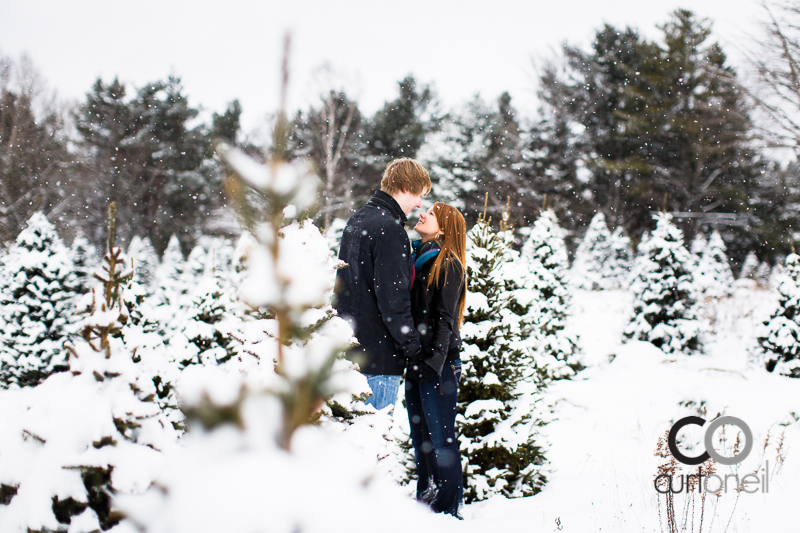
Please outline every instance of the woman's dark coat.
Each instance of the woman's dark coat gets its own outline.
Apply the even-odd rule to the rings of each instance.
[[[421,357],[426,366],[440,375],[445,363],[451,363],[459,357],[461,339],[458,328],[458,305],[465,288],[462,264],[455,260],[448,260],[441,266],[447,270],[446,283],[444,270],[440,273],[438,284],[427,285],[436,258],[426,262],[416,274],[411,291],[411,304],[415,327],[419,333],[422,347]],[[423,368],[422,373],[416,375],[410,370],[410,376],[423,381],[434,375]],[[409,368],[414,369],[412,364]],[[424,244],[421,251],[425,249]]]

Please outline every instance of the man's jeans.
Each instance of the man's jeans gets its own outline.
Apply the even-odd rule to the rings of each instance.
[[[417,499],[429,503],[434,512],[443,512],[456,515],[463,496],[462,472],[458,442],[455,431],[455,423],[458,386],[461,375],[461,363],[459,359],[453,363],[446,363],[441,374],[426,382],[421,382],[411,379],[405,379],[405,398],[409,417],[411,438],[414,449],[418,477],[417,488]]]
[[[366,404],[371,405],[377,410],[381,410],[387,406],[394,406],[397,400],[400,380],[401,376],[397,375],[381,375],[363,374],[367,379],[369,385],[374,395],[367,399]]]

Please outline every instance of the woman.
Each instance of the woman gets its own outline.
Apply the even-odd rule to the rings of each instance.
[[[428,503],[435,512],[443,512],[457,516],[463,493],[460,454],[455,429],[456,401],[461,372],[459,353],[461,342],[459,331],[464,312],[466,292],[466,269],[465,265],[466,225],[462,214],[451,206],[438,202],[426,213],[422,214],[415,229],[423,239],[413,242],[411,300],[414,323],[419,333],[422,346],[420,358],[409,361],[406,377],[405,394],[418,477],[417,499]]]

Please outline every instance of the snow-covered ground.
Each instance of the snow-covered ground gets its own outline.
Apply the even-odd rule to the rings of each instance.
[[[627,291],[578,292],[571,326],[580,334],[586,367],[575,380],[555,382],[547,392],[547,401],[554,407],[553,420],[543,430],[550,443],[548,484],[538,496],[514,500],[499,498],[467,506],[464,523],[453,524],[453,529],[468,531],[554,531],[577,532],[602,531],[667,531],[665,497],[657,495],[653,483],[661,458],[654,456],[658,440],[678,418],[696,414],[709,421],[719,413],[739,417],[751,427],[755,443],[749,457],[737,467],[740,478],[757,469],[761,481],[765,464],[769,461],[769,491],[750,494],[734,492],[732,478],[727,493],[707,497],[702,531],[759,532],[786,532],[798,530],[792,510],[800,495],[800,381],[771,374],[751,362],[748,352],[759,318],[771,310],[775,295],[763,290],[739,288],[733,297],[705,308],[715,330],[706,343],[706,355],[668,357],[648,343],[632,342],[622,345],[622,330],[630,316],[631,296]],[[675,496],[675,511],[679,524],[685,515],[692,531],[691,499],[684,493]],[[689,441],[702,442],[703,429],[691,426],[683,430],[687,456],[700,453],[690,451]],[[694,531],[699,528],[700,498],[694,498]],[[784,464],[778,464],[776,449],[782,431]],[[737,468],[718,465],[717,475],[733,474]]]
[[[659,440],[678,419],[694,414],[710,421],[720,413],[742,419],[753,431],[753,450],[737,468],[718,465],[717,476],[755,472],[761,482],[753,494],[735,491],[732,485],[718,497],[707,494],[702,532],[797,532],[792,510],[800,495],[800,380],[768,373],[750,355],[758,326],[774,307],[777,293],[740,285],[731,298],[704,302],[702,313],[711,326],[704,355],[667,355],[645,342],[622,343],[622,332],[631,317],[632,295],[629,291],[576,292],[569,328],[580,336],[582,359],[587,368],[571,380],[556,381],[546,390],[543,401],[551,407],[551,421],[540,430],[548,443],[545,488],[536,496],[511,500],[500,496],[465,507],[463,523],[449,516],[434,516],[406,495],[412,487],[396,487],[385,470],[400,467],[395,460],[383,461],[374,473],[374,457],[386,455],[382,436],[389,424],[379,426],[385,415],[369,415],[352,426],[333,426],[343,439],[305,427],[290,456],[262,446],[254,450],[246,447],[247,433],[227,442],[227,434],[189,433],[157,478],[160,487],[142,499],[121,497],[118,503],[134,522],[147,525],[147,532],[206,531],[309,531],[488,532],[668,532],[665,497],[657,494],[653,481],[664,459],[654,455]],[[40,472],[41,486],[48,489],[35,498],[43,516],[49,512],[53,474],[72,458],[64,452],[51,469],[26,467],[38,459],[16,451],[19,447],[1,445],[0,476],[8,478],[11,463],[18,461],[17,470]],[[39,388],[0,392],[0,427],[9,429],[34,389],[44,394],[67,374],[58,374]],[[686,531],[700,531],[700,497],[677,493],[674,506],[678,524],[687,523]],[[691,425],[682,432],[680,442],[687,455],[699,455],[704,431]],[[134,533],[132,522],[122,522],[112,533]],[[734,427],[726,425],[729,443],[722,455],[731,455]],[[99,439],[87,430],[85,448],[96,454],[92,441]],[[90,531],[78,516],[68,530]],[[9,529],[9,515],[0,513],[0,533]],[[0,439],[0,444],[21,432],[17,429]],[[254,424],[250,432],[261,435],[262,425]],[[403,409],[397,411],[398,425],[403,426]],[[31,412],[54,411],[47,404]],[[147,481],[155,476],[139,469]],[[25,501],[21,490],[16,503]]]

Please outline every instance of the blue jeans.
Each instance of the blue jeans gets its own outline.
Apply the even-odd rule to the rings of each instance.
[[[451,363],[445,363],[442,374],[425,383],[406,378],[405,387],[406,402],[410,425],[410,434],[415,453],[415,459],[418,477],[417,488],[417,499],[428,503],[435,512],[443,512],[456,515],[463,496],[461,459],[455,429],[456,408],[458,387],[461,375],[461,360]]]
[[[367,379],[369,385],[374,395],[369,397],[366,402],[367,405],[372,405],[376,410],[380,410],[390,405],[392,406],[396,403],[401,375],[381,375],[363,374]]]

